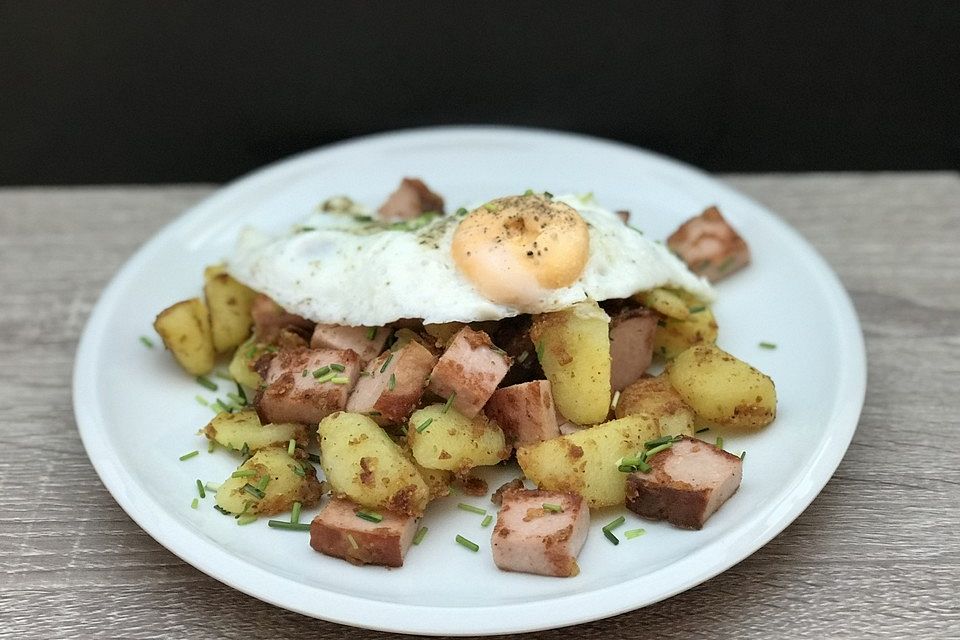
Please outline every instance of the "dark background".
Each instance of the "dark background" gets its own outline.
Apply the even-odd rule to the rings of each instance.
[[[432,124],[499,123],[552,127],[618,139],[671,155],[713,171],[759,171],[957,169],[960,164],[960,2],[763,2],[742,0],[730,2],[353,2],[321,3],[143,2],[0,2],[0,184],[221,181],[291,153],[365,133]]]

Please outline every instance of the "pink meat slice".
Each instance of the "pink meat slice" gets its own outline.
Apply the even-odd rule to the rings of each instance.
[[[314,329],[310,343],[311,347],[315,349],[322,348],[344,350],[348,349],[355,351],[364,365],[378,356],[383,350],[391,332],[387,327],[359,327],[323,324],[317,324]]]
[[[486,403],[484,410],[485,414],[499,425],[510,443],[517,446],[548,440],[560,436],[549,380],[536,380],[497,389]]]
[[[426,381],[437,361],[437,357],[417,341],[412,340],[395,351],[385,353],[371,361],[359,379],[347,402],[347,411],[367,414],[380,424],[398,424],[404,422],[420,401],[426,386]]]
[[[722,450],[710,443],[686,436],[681,440],[674,443],[671,448],[655,455],[649,462],[653,469],[649,473],[636,472],[627,476],[625,505],[640,516],[657,520],[665,520],[681,528],[701,529],[707,519],[738,490],[742,477],[742,459]]]
[[[746,266],[750,261],[750,253],[746,242],[724,218],[716,207],[710,207],[700,215],[684,222],[667,240],[667,246],[679,256],[693,272],[708,278],[711,282],[715,282]]]
[[[390,220],[406,220],[415,218],[423,213],[431,211],[443,213],[444,207],[444,201],[440,196],[430,190],[422,180],[415,178],[404,178],[399,186],[380,207],[378,211],[381,217]]]
[[[332,498],[310,524],[310,544],[315,550],[330,556],[340,558],[357,565],[370,564],[394,567],[400,567],[416,533],[418,518],[406,516],[385,510],[364,510],[383,519],[379,522],[372,522],[358,516],[357,511],[365,511],[348,499]]]
[[[331,413],[344,409],[350,392],[358,379],[360,364],[357,354],[351,350],[297,348],[266,355],[259,359],[255,366],[264,380],[265,387],[258,392],[253,402],[263,423],[281,423],[290,422],[314,425]],[[315,372],[322,372],[327,366],[334,375],[315,376]]]
[[[489,336],[484,331],[476,331],[465,325],[451,340],[446,350],[439,359],[431,374],[429,388],[438,395],[448,399],[453,396],[453,407],[462,414],[471,418],[475,417],[482,409],[510,368],[512,360],[506,353],[494,346]]]
[[[611,356],[611,386],[613,391],[623,390],[642,376],[651,363],[653,355],[653,343],[659,316],[651,310],[642,307],[631,309],[624,309],[612,317],[610,326]]]
[[[495,564],[502,570],[530,573],[548,576],[569,577],[577,575],[579,571],[576,559],[586,539],[589,528],[590,518],[589,510],[580,495],[565,492],[522,489],[507,489],[502,495],[502,504],[492,536],[492,547]],[[556,512],[544,508],[544,504],[559,506],[562,511]]]

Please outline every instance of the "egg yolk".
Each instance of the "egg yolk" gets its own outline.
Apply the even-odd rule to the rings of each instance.
[[[471,283],[487,298],[495,302],[521,309],[539,299],[550,290],[571,286],[580,276],[589,258],[589,233],[586,223],[574,208],[540,195],[523,195],[496,199],[470,212],[460,223],[454,234],[451,249],[455,264]]]

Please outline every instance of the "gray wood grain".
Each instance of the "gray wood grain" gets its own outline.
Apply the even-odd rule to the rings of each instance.
[[[685,593],[645,609],[570,629],[539,634],[543,637],[766,638],[960,638],[960,226],[960,177],[952,173],[915,174],[730,176],[727,181],[781,214],[822,252],[852,294],[863,324],[870,360],[866,404],[856,437],[834,478],[807,511],[763,549],[725,573]],[[180,561],[140,530],[119,508],[100,483],[80,445],[71,409],[70,376],[76,342],[91,308],[108,279],[144,240],[184,209],[212,191],[211,186],[0,189],[0,362],[0,550],[0,636],[12,638],[120,638],[391,637],[314,620],[267,605],[218,583]]]

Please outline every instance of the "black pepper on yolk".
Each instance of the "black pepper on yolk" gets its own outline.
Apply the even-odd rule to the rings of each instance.
[[[589,235],[587,224],[574,208],[540,195],[522,195],[496,199],[470,212],[460,223],[453,237],[452,256],[457,267],[485,297],[495,302],[521,309],[525,308],[550,290],[571,286],[580,276],[589,258]]]

